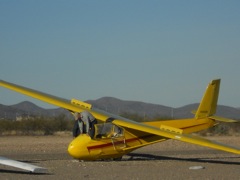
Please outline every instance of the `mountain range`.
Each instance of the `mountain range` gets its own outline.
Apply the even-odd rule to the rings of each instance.
[[[193,110],[197,110],[199,104],[197,103],[184,106],[178,108],[174,108],[166,106],[136,101],[131,101],[121,100],[116,98],[110,97],[105,97],[95,100],[89,100],[85,102],[92,104],[95,107],[102,110],[115,114],[121,115],[122,114],[130,114],[137,115],[141,117],[145,117],[149,119],[160,118],[172,118],[176,119],[181,118],[189,118],[195,116],[191,113]],[[72,118],[71,114],[68,111],[61,108],[49,109],[45,109],[38,106],[28,101],[26,101],[13,105],[8,106],[0,104],[0,119],[14,119],[18,116],[24,115],[37,116],[41,116],[50,117],[57,116],[63,114],[70,118]],[[218,105],[217,111],[217,115],[234,119],[240,119],[240,108],[229,107],[229,106]]]

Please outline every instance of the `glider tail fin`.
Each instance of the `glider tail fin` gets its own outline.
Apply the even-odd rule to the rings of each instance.
[[[201,101],[197,111],[196,110],[195,118],[198,119],[208,117],[214,115],[216,112],[218,98],[220,85],[220,79],[215,79],[217,80],[212,80],[207,87],[207,88],[203,97]]]

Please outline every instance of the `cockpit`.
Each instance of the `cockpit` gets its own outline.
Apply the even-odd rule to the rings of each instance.
[[[121,128],[111,123],[103,123],[99,124],[95,124],[95,134],[93,139],[108,138],[113,138],[122,137],[124,136],[124,132],[123,128]]]

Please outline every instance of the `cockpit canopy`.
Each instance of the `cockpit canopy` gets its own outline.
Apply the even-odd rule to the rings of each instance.
[[[95,127],[95,134],[94,139],[104,138],[108,138],[119,137],[123,136],[124,131],[123,128],[117,126],[111,123],[102,123],[100,124],[96,124]]]

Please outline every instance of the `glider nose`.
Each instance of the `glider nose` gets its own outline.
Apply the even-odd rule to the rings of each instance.
[[[83,160],[88,158],[89,156],[89,152],[87,148],[87,145],[91,140],[90,136],[89,136],[85,134],[82,134],[77,137],[69,144],[68,149],[68,153],[74,158],[79,159],[83,159]]]

